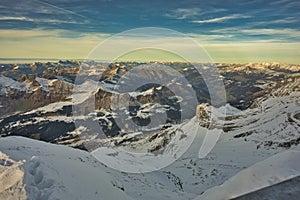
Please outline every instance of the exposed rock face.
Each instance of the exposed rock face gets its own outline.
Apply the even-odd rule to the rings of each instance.
[[[0,114],[3,115],[8,115],[8,114],[20,111],[24,111],[40,107],[41,106],[46,105],[50,103],[59,101],[66,100],[67,97],[71,95],[73,87],[71,83],[66,82],[62,80],[54,79],[56,80],[49,80],[47,87],[47,90],[43,89],[40,83],[36,80],[36,76],[32,75],[33,76],[22,75],[18,80],[19,84],[27,85],[28,89],[26,92],[17,88],[12,88],[6,87],[6,95],[0,95],[0,101],[2,105],[2,108],[0,108]]]
[[[100,110],[102,108],[109,111],[111,108],[111,103],[112,93],[104,90],[103,89],[99,89],[97,93],[95,95],[95,109]]]
[[[73,87],[72,80],[74,80],[77,74],[80,63],[79,62],[61,61],[57,63],[45,63],[17,64],[11,64],[3,65],[0,69],[0,75],[3,80],[0,84],[0,100],[1,104],[0,111],[0,115],[5,116],[12,114],[12,113],[25,111],[59,101],[63,101],[72,94]]]
[[[61,100],[66,98],[72,94],[73,86],[72,84],[65,81],[59,80],[53,80],[48,83],[49,90],[49,98],[52,99]]]

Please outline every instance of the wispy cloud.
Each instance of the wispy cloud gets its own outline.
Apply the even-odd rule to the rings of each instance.
[[[280,4],[284,4],[289,3],[294,1],[292,0],[277,0],[279,1],[274,1],[269,4],[273,5]]]
[[[240,41],[259,41],[257,42],[268,40],[266,41],[273,42],[285,42],[300,41],[300,30],[291,28],[252,28],[244,26],[239,26],[241,27],[234,27],[219,29],[209,31],[213,34],[216,34],[233,35],[233,38],[239,38]]]
[[[293,8],[299,8],[300,4],[300,1],[290,0],[277,0],[279,1],[274,1],[269,4],[272,6],[280,6],[280,7],[288,9]]]
[[[194,20],[190,22],[202,24],[203,23],[219,23],[234,19],[250,18],[250,16],[246,15],[236,14],[232,14],[234,15],[231,15],[215,18],[204,20]]]
[[[219,41],[220,39],[225,40],[230,39],[235,35],[231,34],[201,34],[189,33],[186,35],[196,40],[201,42],[202,43],[214,41]]]
[[[18,0],[14,3],[7,0],[3,0],[8,2],[3,4],[3,8],[1,8],[0,21],[13,21],[21,23],[20,26],[24,25],[22,22],[29,22],[36,23],[40,25],[43,23],[43,26],[47,27],[47,24],[90,24],[91,20],[77,11],[73,11],[74,7],[63,5],[56,6],[55,4],[51,3],[51,4],[43,1],[37,0],[32,0],[27,2],[20,0]],[[81,10],[78,7],[77,10]]]
[[[83,24],[87,23],[87,21],[83,21],[67,20],[52,19],[40,18],[33,18],[22,16],[0,16],[0,21],[10,21],[8,20],[15,21],[24,21],[38,23],[49,23],[58,24],[56,23],[65,24]]]
[[[300,40],[300,30],[288,28],[283,28],[285,29],[256,29],[240,30],[243,33],[255,35],[269,35],[274,36],[278,35],[290,37],[299,37]]]
[[[53,9],[53,10],[57,10],[62,12],[65,13],[73,15],[84,18],[88,19],[86,18],[88,17],[84,16],[83,15],[73,11],[60,7],[57,6],[53,4],[48,3],[43,1],[37,0],[32,0],[39,3],[47,7],[49,7]]]
[[[223,8],[204,9],[196,8],[178,8],[174,10],[173,10],[166,14],[164,15],[166,16],[173,19],[183,20],[186,19],[192,19],[197,17],[202,16],[206,14],[210,14],[214,13],[223,12],[227,10]]]
[[[23,21],[27,21],[32,19],[25,17],[20,16],[22,17],[7,16],[1,16],[0,19],[1,21],[10,20]]]
[[[284,19],[283,19],[264,21],[263,21],[254,22],[248,25],[252,26],[257,26],[272,25],[288,24],[299,22],[299,19],[297,19],[293,17],[288,17]]]
[[[168,12],[165,16],[176,19],[186,19],[192,17],[194,17],[200,15],[201,11],[201,9],[197,8],[179,8],[175,10],[174,10],[169,13]]]

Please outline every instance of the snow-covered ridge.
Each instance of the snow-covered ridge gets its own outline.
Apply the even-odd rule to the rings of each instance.
[[[41,86],[41,87],[44,91],[49,92],[49,85],[51,85],[51,81],[47,79],[38,77],[36,77],[35,80],[38,81]]]
[[[25,91],[29,92],[33,90],[30,88],[30,84],[29,84],[25,82],[19,82],[12,79],[8,77],[1,75],[0,78],[0,87],[1,91],[0,94],[7,94],[7,90],[10,88],[15,89],[21,91]]]

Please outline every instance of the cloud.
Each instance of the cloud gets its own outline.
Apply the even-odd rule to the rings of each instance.
[[[34,0],[34,1],[44,5],[44,6],[52,8],[53,10],[57,10],[63,12],[61,13],[65,13],[73,15],[84,18],[88,18],[87,17],[80,14],[76,12],[60,7],[56,6],[56,5],[45,2],[38,0]]]
[[[202,9],[196,8],[179,8],[175,10],[170,13],[167,13],[165,16],[176,19],[186,19],[191,17],[198,16],[200,14],[201,10]]]
[[[32,19],[25,17],[21,17],[7,16],[1,16],[0,19],[1,21],[10,20],[23,21],[27,21],[32,20]]]
[[[280,4],[284,4],[289,3],[294,1],[292,0],[277,0],[279,1],[274,1],[269,4],[273,5]]]
[[[281,8],[281,9],[283,8],[291,10],[289,9],[293,8],[297,8],[295,9],[299,8],[300,4],[300,2],[299,1],[291,0],[277,0],[279,1],[274,1],[270,2],[270,6],[274,7],[276,6]]]
[[[193,19],[193,18],[201,16],[207,14],[222,12],[227,11],[226,9],[222,8],[212,8],[208,9],[192,8],[178,8],[164,15],[166,16],[173,19],[183,20],[186,19]]]
[[[232,34],[201,34],[190,33],[186,34],[186,35],[202,43],[205,43],[210,42],[208,43],[214,42],[212,41],[219,42],[221,40],[226,40],[231,39],[235,36]]]
[[[69,20],[62,20],[56,19],[38,18],[33,18],[22,16],[0,16],[0,21],[24,21],[38,23],[43,23],[64,24],[86,24],[87,22],[88,21],[81,22],[83,21]]]
[[[236,26],[238,27],[220,28],[222,29],[211,30],[210,33],[215,34],[230,34],[234,35],[235,38],[239,38],[240,41],[245,41],[266,40],[271,40],[279,42],[296,42],[300,41],[300,31],[299,29],[289,28],[252,28],[248,26]]]
[[[26,2],[21,0],[17,0],[13,2],[6,0],[4,0],[3,8],[1,8],[0,21],[14,21],[20,27],[22,27],[26,24],[21,22],[29,22],[46,25],[48,24],[51,26],[54,24],[90,24],[90,19],[82,15],[78,12],[79,11],[75,12],[70,9],[75,9],[82,11],[78,7],[74,7],[66,6],[62,7],[62,5],[58,6],[45,2],[37,0],[33,0]],[[63,8],[67,7],[68,9]],[[28,26],[31,27],[31,25]]]
[[[300,21],[294,17],[287,17],[287,18],[275,20],[265,21],[263,21],[251,23],[251,25],[255,26],[266,25],[281,24],[288,24],[298,22]]]
[[[222,17],[215,18],[204,20],[194,20],[190,22],[197,23],[201,23],[199,24],[206,23],[218,23],[227,21],[233,19],[239,19],[246,18],[250,18],[250,16],[238,14],[232,14],[234,15],[230,15]]]
[[[2,0],[3,2],[1,6],[0,5],[2,16],[5,12],[5,14],[12,13],[16,16],[18,16],[21,14],[26,14],[26,16],[31,16],[35,14],[57,15],[64,16],[74,17],[87,18],[87,17],[81,14],[81,7],[79,6],[83,4],[76,5],[73,1],[72,6],[64,4],[57,4],[60,6],[54,5],[58,3],[60,3],[56,0],[50,2],[52,3],[48,3],[44,1],[36,0],[25,1],[23,0],[16,0],[12,1],[8,0]],[[67,2],[71,3],[71,0]]]
[[[300,38],[300,30],[288,28],[280,29],[270,29],[265,28],[261,29],[253,29],[239,30],[243,33],[249,34],[252,35],[260,35],[281,36],[294,37],[298,37],[299,40]]]
[[[292,37],[288,35],[284,35],[282,34],[287,34],[288,31],[277,31],[277,34],[273,33],[275,35],[267,35],[270,34],[271,30],[259,29],[255,29],[253,30],[249,29],[241,30],[243,29],[233,28],[226,28],[228,29],[223,29],[212,31],[209,32],[211,33],[201,34],[193,34],[195,33],[186,34],[190,37],[202,43],[203,44],[220,44],[243,43],[285,43],[293,41],[289,38]],[[263,33],[269,37],[256,37],[257,34],[261,34],[264,30],[265,32]],[[295,36],[293,35],[295,34],[291,33],[289,34]],[[278,34],[281,33],[281,35]]]

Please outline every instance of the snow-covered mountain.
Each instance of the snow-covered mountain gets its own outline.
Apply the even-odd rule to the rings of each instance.
[[[228,91],[228,103],[220,107],[213,107],[204,101],[193,112],[191,117],[176,123],[171,120],[165,127],[151,130],[145,135],[140,132],[123,133],[115,127],[113,121],[117,117],[113,110],[107,109],[109,96],[114,90],[113,85],[122,71],[127,69],[121,64],[113,66],[111,70],[106,71],[104,80],[110,80],[96,84],[90,80],[85,80],[77,85],[78,97],[73,98],[71,93],[50,103],[3,117],[0,122],[1,134],[6,137],[0,138],[0,199],[110,199],[168,200],[199,199],[229,199],[270,186],[300,175],[299,156],[300,128],[300,75],[297,66],[283,65],[272,63],[218,66],[224,79],[225,87]],[[135,113],[142,118],[152,113],[170,110],[172,106],[154,106],[158,101],[155,91],[162,96],[168,92],[162,93],[160,86],[153,86],[141,91],[135,91],[134,96],[144,97],[144,102]],[[55,69],[69,72],[67,76],[53,80],[43,77],[34,77],[39,84],[36,87],[48,94],[51,89],[51,83],[57,81],[56,89],[73,87],[70,62],[64,69],[61,65]],[[89,134],[89,126],[74,126],[76,120],[86,121],[95,119],[110,129],[119,133],[103,139],[96,134]],[[72,115],[72,106],[83,103],[89,97],[99,95],[97,112],[80,115]],[[31,86],[26,89],[19,90],[24,81],[11,78],[1,85],[5,88],[14,87],[25,94],[33,91]],[[216,142],[212,149],[202,148],[212,143]],[[90,92],[90,87],[98,89],[96,93]],[[291,190],[292,197],[300,190]],[[29,137],[36,140],[13,136],[15,135]],[[89,73],[96,73],[92,67]],[[93,152],[82,151],[78,149],[85,149]],[[141,173],[132,173],[135,169]],[[185,72],[190,70],[183,67]],[[39,140],[55,143],[51,144]],[[215,132],[221,133],[214,136]]]

